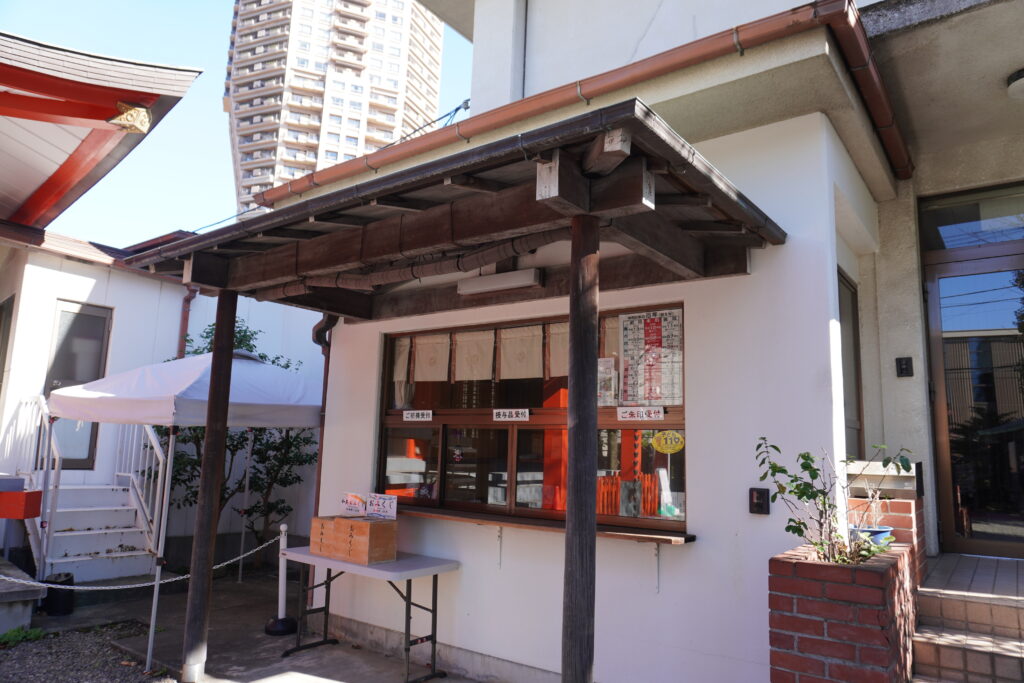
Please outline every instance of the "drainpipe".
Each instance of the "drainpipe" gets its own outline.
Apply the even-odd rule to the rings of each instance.
[[[330,332],[339,321],[339,316],[324,313],[321,321],[312,327],[312,338],[314,343],[320,346],[324,357],[322,399],[320,415],[320,433],[318,441],[318,450],[316,480],[314,503],[314,516],[319,515],[319,505],[321,485],[321,476],[323,457],[323,432],[325,424],[325,417],[329,372],[331,337]]]
[[[175,357],[179,359],[185,357],[186,345],[186,339],[190,316],[191,304],[198,293],[198,288],[191,286],[186,286],[187,292],[183,298],[182,303],[177,350]]]

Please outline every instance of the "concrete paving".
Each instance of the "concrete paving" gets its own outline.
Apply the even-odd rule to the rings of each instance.
[[[342,681],[346,683],[369,683],[400,682],[404,680],[404,662],[401,658],[357,648],[343,641],[338,645],[326,645],[281,658],[281,652],[295,644],[295,636],[273,637],[263,634],[263,625],[276,611],[276,579],[271,576],[256,576],[239,585],[233,578],[223,578],[214,582],[210,624],[206,681],[213,683],[316,683],[322,681]],[[130,619],[149,624],[150,600],[137,600],[82,606],[66,617],[35,617],[33,626],[55,631],[83,628]],[[171,672],[179,672],[186,605],[186,594],[161,595],[154,655],[156,669],[164,667]],[[113,642],[143,661],[146,651],[146,635]],[[413,663],[412,678],[427,674],[427,668]],[[467,679],[452,676],[445,679],[454,683],[473,683]],[[289,585],[293,592],[297,585],[290,581]],[[292,595],[287,604],[296,604]]]

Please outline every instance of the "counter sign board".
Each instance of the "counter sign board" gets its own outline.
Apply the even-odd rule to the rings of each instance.
[[[493,420],[497,422],[510,422],[529,421],[530,415],[529,409],[493,409]]]
[[[660,406],[654,407],[617,407],[617,419],[620,421],[637,421],[664,420],[664,408]]]
[[[428,422],[433,420],[432,410],[403,410],[403,421],[423,421]]]

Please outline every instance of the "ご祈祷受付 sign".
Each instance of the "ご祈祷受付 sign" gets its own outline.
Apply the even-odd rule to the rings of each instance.
[[[432,421],[433,417],[432,410],[405,410],[403,413],[403,421]]]

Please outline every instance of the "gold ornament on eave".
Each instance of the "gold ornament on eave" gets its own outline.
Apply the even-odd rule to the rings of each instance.
[[[126,132],[144,134],[148,132],[151,124],[151,116],[148,108],[140,105],[117,101],[116,107],[122,113],[108,120],[108,122],[120,127]]]

